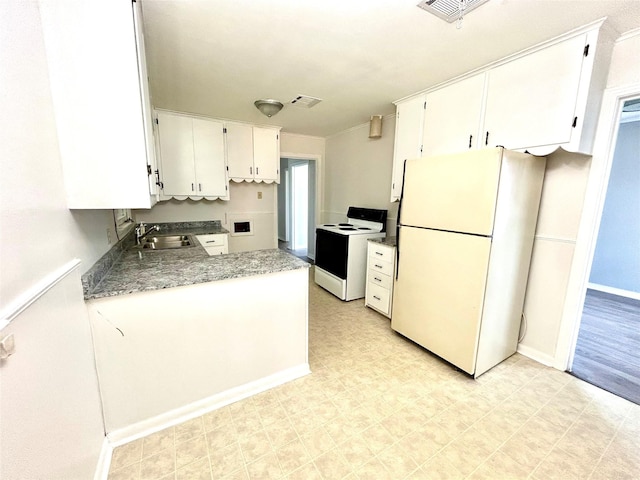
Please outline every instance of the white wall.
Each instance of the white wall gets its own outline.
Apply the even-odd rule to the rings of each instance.
[[[149,210],[137,210],[133,212],[136,222],[152,223],[190,221],[220,220],[223,226],[231,232],[232,228],[232,222],[246,219],[252,221],[254,234],[250,236],[229,236],[229,252],[235,252],[277,248],[277,212],[276,208],[277,200],[277,184],[246,182],[236,183],[230,181],[230,201],[219,200],[211,201],[205,200],[193,201],[188,199],[183,201],[175,200],[160,202]],[[257,197],[262,193],[262,198]]]
[[[527,334],[519,347],[519,351],[535,359],[562,369],[566,368],[575,329],[573,323],[579,321],[579,313],[582,309],[580,298],[584,298],[579,279],[589,260],[584,257],[585,247],[580,245],[580,255],[575,258],[578,236],[584,225],[593,223],[595,198],[585,197],[589,184],[598,184],[600,180],[590,178],[591,171],[603,176],[604,170],[600,167],[606,159],[599,155],[585,161],[571,155],[555,153],[550,159],[544,188],[538,227],[525,303],[525,312],[528,322]],[[640,28],[621,37],[614,45],[607,83],[607,89],[640,83],[640,71],[637,67],[637,60],[640,56]],[[599,125],[597,130],[608,129],[609,125]],[[591,195],[597,195],[596,189],[591,189]],[[590,208],[582,208],[588,203]]]
[[[14,333],[16,353],[0,363],[2,386],[0,390],[0,477],[5,478],[92,478],[104,439],[104,434],[91,339],[78,269],[19,314],[15,311],[22,307],[30,290],[44,278],[78,258],[82,260],[81,270],[87,270],[108,248],[106,230],[115,238],[110,212],[85,211],[73,213],[67,210],[41,25],[37,1],[0,2],[0,102],[2,109],[0,120],[0,273],[0,319],[10,318],[12,322],[2,331],[2,335]]]
[[[634,293],[640,295],[640,121],[620,123],[607,190],[589,281],[595,284]]]
[[[325,196],[322,211],[323,222],[343,221],[349,206],[388,209],[387,229],[390,235],[395,235],[395,226],[397,219],[397,203],[390,203],[391,179],[395,125],[395,114],[383,118],[382,138],[369,139],[369,123],[363,124],[327,138],[326,143],[326,157],[324,173]]]

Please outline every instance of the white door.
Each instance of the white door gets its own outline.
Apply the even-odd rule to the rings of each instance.
[[[422,145],[422,157],[454,153],[458,153],[477,148],[483,102],[483,94],[486,74],[482,73],[433,92],[427,94]]]
[[[278,175],[279,169],[279,130],[257,127],[253,127],[253,145],[254,177],[256,181],[265,181],[270,183],[274,181],[279,181]]]
[[[392,175],[391,198],[391,202],[399,200],[402,188],[403,169],[405,160],[411,158],[418,158],[422,156],[422,138],[424,114],[424,103],[425,99],[424,94],[397,105],[393,168]]]
[[[199,119],[193,118],[193,134],[194,154],[196,177],[196,195],[223,197],[227,195],[226,184],[226,170],[224,154],[224,141],[223,126],[222,122]]]
[[[395,330],[470,374],[474,374],[488,262],[491,245],[491,238],[402,226],[400,230],[398,241],[399,261],[397,267],[397,278],[394,285],[391,327]]]
[[[168,196],[175,195],[195,195],[195,173],[193,157],[193,138],[192,119],[188,117],[158,112],[158,125],[163,184],[163,194]]]
[[[502,148],[478,150],[457,155],[448,155],[407,161],[405,180],[400,216],[401,225],[421,226],[441,230],[472,233],[482,235],[492,235],[493,225],[501,166]]]
[[[482,140],[489,146],[501,145],[509,149],[520,149],[537,146],[566,143],[571,139],[572,125],[575,113],[578,91],[576,87],[579,83],[584,56],[583,52],[586,38],[585,34],[513,61],[491,70],[488,74],[488,88],[485,119],[485,136]]]
[[[226,125],[226,148],[229,178],[233,180],[253,180],[253,130],[251,125],[228,123]]]

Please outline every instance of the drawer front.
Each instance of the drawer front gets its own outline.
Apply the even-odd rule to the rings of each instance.
[[[368,286],[366,302],[368,306],[369,305],[384,313],[385,315],[389,316],[390,296],[390,291],[379,286],[371,283],[369,283]]]
[[[369,242],[369,256],[374,259],[380,260],[392,263],[394,259],[393,247],[386,246],[375,242]]]
[[[369,270],[371,272],[378,272],[389,276],[393,276],[393,263],[391,262],[384,261],[381,259],[375,258],[370,256],[368,264]]]
[[[392,289],[392,277],[383,273],[376,271],[370,271],[368,275],[368,282],[371,284],[377,285],[383,288],[388,289]]]
[[[221,245],[223,246],[211,247],[205,247],[206,252],[211,256],[216,255],[220,255],[228,253],[227,246],[225,245]]]
[[[201,245],[206,248],[211,247],[216,247],[220,246],[227,245],[227,234],[211,234],[209,235],[198,235],[197,238]]]

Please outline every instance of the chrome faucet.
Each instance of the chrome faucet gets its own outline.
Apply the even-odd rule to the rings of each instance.
[[[159,226],[157,225],[151,226],[147,231],[146,226],[144,223],[140,223],[140,225],[136,227],[135,231],[136,237],[136,245],[140,245],[142,239],[146,237],[149,234],[155,231],[155,232],[159,232]]]

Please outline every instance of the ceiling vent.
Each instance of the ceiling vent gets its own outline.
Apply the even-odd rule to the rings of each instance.
[[[426,11],[433,14],[442,19],[450,23],[460,20],[463,14],[465,15],[479,6],[487,2],[489,0],[425,0],[420,2],[417,6]]]
[[[310,108],[321,102],[322,100],[318,98],[303,95],[299,95],[293,99],[290,103],[295,106],[305,108]]]

